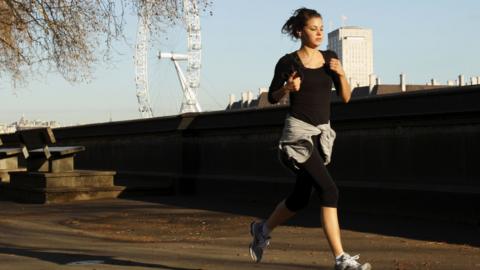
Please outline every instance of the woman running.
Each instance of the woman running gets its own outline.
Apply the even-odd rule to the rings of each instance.
[[[281,57],[276,65],[273,79],[269,88],[268,98],[270,103],[275,104],[289,94],[290,105],[279,146],[279,155],[282,163],[294,172],[296,176],[296,182],[292,192],[286,199],[280,202],[267,220],[260,222],[252,222],[250,229],[253,239],[250,245],[250,254],[253,260],[257,262],[261,261],[264,249],[269,245],[270,235],[275,228],[289,219],[297,212],[307,206],[313,187],[320,198],[321,206],[321,220],[323,229],[335,259],[334,266],[336,270],[371,270],[370,263],[362,264],[358,262],[359,256],[351,256],[343,251],[337,213],[338,189],[328,172],[326,166],[330,161],[335,133],[330,126],[330,99],[332,83],[344,102],[348,103],[351,96],[351,90],[342,66],[335,52],[331,51],[321,51],[317,49],[323,41],[324,33],[322,17],[317,11],[305,8],[299,8],[282,27],[282,32],[290,35],[293,39],[301,41],[300,49]]]

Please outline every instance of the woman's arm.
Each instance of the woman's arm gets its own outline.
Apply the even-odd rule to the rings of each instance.
[[[276,90],[270,92],[269,95],[269,99],[270,103],[274,104],[279,102],[282,98],[290,92],[284,85],[280,88]]]
[[[294,92],[299,91],[301,83],[301,77],[299,76],[298,75],[296,71],[294,71],[289,77],[285,84],[281,87],[279,89],[275,90],[270,93],[270,98],[276,101],[277,102],[281,100],[284,96],[291,92]]]
[[[338,84],[339,85],[335,84],[336,89],[341,97],[344,103],[348,103],[351,97],[351,88],[346,78],[346,76],[342,66],[340,60],[336,58],[331,58],[330,61],[329,66],[330,68],[338,78]]]
[[[274,76],[270,85],[268,95],[268,100],[271,104],[275,104],[279,102],[284,96],[288,94],[292,91],[298,91],[300,86],[301,79],[295,70],[292,74],[291,61],[290,56],[286,55],[277,62],[275,67]]]

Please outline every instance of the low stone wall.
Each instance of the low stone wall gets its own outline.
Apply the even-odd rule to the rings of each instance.
[[[86,146],[86,151],[78,155],[75,167],[84,169],[117,170],[116,184],[132,189],[153,190],[157,188],[189,193],[229,194],[233,196],[254,196],[248,185],[258,183],[257,187],[264,186],[267,191],[283,189],[284,184],[293,183],[294,178],[277,160],[277,145],[287,108],[276,107],[259,110],[226,111],[185,114],[177,116],[106,123],[55,129],[55,134],[61,144]],[[376,194],[400,191],[412,192],[418,194],[456,194],[474,204],[479,203],[480,185],[480,170],[478,165],[480,150],[480,86],[466,87],[359,98],[347,104],[332,103],[332,126],[338,132],[331,165],[329,171],[342,189],[354,192],[374,190]],[[473,215],[478,215],[478,207],[473,206]],[[278,191],[278,197],[286,194]]]
[[[353,186],[364,185],[381,187],[480,193],[480,172],[476,165],[480,151],[480,90],[477,86],[461,89],[453,89],[364,98],[355,100],[348,104],[332,103],[332,125],[338,134],[330,171],[337,181]],[[77,157],[77,168],[114,170],[131,175],[169,175],[173,177],[184,177],[266,181],[291,181],[291,175],[277,163],[276,146],[287,109],[283,108],[223,112],[214,112],[80,126],[56,129],[55,134],[60,143],[85,145],[88,150]]]

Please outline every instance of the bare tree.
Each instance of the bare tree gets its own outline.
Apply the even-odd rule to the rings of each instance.
[[[183,0],[33,0],[0,0],[0,77],[10,77],[14,83],[23,81],[27,75],[38,75],[45,70],[53,70],[58,72],[67,80],[73,82],[90,78],[92,65],[99,60],[98,55],[107,60],[111,53],[112,41],[117,40],[123,37],[124,19],[125,11],[129,9],[137,13],[146,6],[150,16],[153,28],[158,30],[166,25],[178,23],[183,11]],[[201,6],[200,10],[205,11],[211,3],[207,0],[198,0]],[[105,48],[99,53],[98,48]]]

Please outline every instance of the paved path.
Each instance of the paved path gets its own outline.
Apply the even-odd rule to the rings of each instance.
[[[332,269],[329,250],[321,229],[317,227],[318,218],[314,209],[306,210],[288,224],[277,229],[273,234],[272,245],[266,252],[264,262],[259,264],[251,263],[247,249],[249,241],[248,225],[250,221],[269,212],[274,205],[258,205],[246,202],[215,201],[190,197],[162,197],[153,199],[126,199],[79,202],[57,205],[31,205],[0,201],[1,216],[0,221],[0,270],[113,269],[172,269],[176,270],[215,269],[241,270],[246,269],[296,269],[314,269],[321,270]],[[368,217],[344,213],[341,218],[346,227],[343,231],[343,244],[355,254],[360,252],[362,261],[370,261],[375,269],[474,269],[480,269],[480,230],[474,227],[451,225],[381,217]]]

